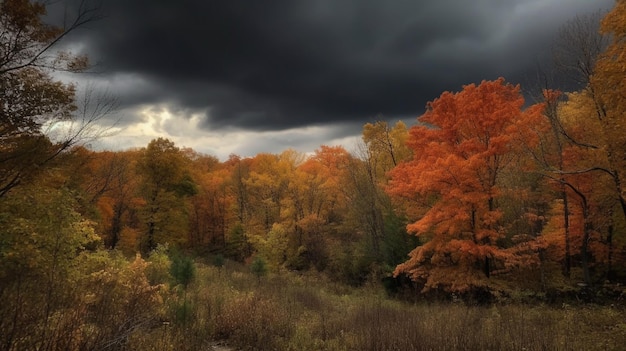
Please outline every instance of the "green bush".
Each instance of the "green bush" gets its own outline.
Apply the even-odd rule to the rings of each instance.
[[[174,285],[182,285],[183,289],[186,290],[191,282],[193,281],[196,275],[196,268],[194,260],[192,258],[179,253],[173,254],[170,270],[171,275],[174,280]]]
[[[250,270],[256,277],[259,282],[261,277],[266,275],[268,270],[267,265],[265,261],[262,257],[258,256],[256,256],[252,262],[250,266]]]
[[[154,285],[159,284],[165,284],[171,281],[173,278],[170,272],[172,263],[168,255],[168,246],[159,244],[156,249],[151,252],[147,260],[150,264],[146,270],[146,274],[150,283]]]

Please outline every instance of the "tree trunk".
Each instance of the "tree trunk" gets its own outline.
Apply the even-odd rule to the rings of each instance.
[[[563,184],[562,189],[561,195],[563,202],[564,210],[563,208],[564,224],[564,232],[565,248],[565,252],[563,272],[564,276],[569,278],[571,274],[571,249],[570,236],[569,213],[569,206],[567,193]]]

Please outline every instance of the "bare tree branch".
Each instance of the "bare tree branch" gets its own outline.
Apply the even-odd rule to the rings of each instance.
[[[43,55],[48,52],[68,35],[87,24],[101,19],[104,17],[101,11],[102,5],[102,0],[98,0],[94,5],[94,0],[81,0],[76,16],[69,24],[65,24],[60,33],[50,40],[40,43],[34,43],[31,38],[28,38],[28,33],[19,32],[14,34],[14,41],[5,54],[6,56],[0,63],[0,75],[25,68],[31,66],[42,68],[47,68],[60,71],[69,71],[74,72],[77,70],[61,66],[57,60]],[[26,49],[39,46],[28,58],[15,60],[19,54]],[[21,40],[30,41],[30,46],[19,45]],[[0,23],[2,26],[2,34],[7,32],[6,23]],[[13,65],[10,64],[14,61]]]

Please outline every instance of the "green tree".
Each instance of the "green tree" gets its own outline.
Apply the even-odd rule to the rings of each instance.
[[[179,252],[173,254],[170,268],[170,272],[174,280],[174,285],[181,285],[185,291],[188,287],[192,283],[196,276],[196,267],[194,262],[192,258],[183,254]]]
[[[223,254],[217,254],[213,257],[212,261],[212,265],[216,267],[221,270],[222,268],[225,264],[225,258]]]
[[[266,275],[268,270],[267,267],[266,261],[260,256],[256,256],[252,262],[250,266],[250,271],[256,276],[259,283],[260,283],[261,276],[262,277]]]

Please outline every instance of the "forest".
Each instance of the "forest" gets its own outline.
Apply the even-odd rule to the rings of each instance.
[[[431,101],[412,126],[380,120],[364,124],[358,150],[322,145],[310,155],[289,149],[277,154],[261,153],[251,157],[232,155],[225,161],[158,137],[142,148],[119,151],[91,150],[85,141],[105,135],[96,122],[116,106],[90,95],[80,97],[75,86],[55,79],[54,71],[79,72],[89,68],[88,58],[64,52],[49,56],[50,47],[70,30],[94,19],[87,9],[68,30],[44,25],[45,5],[24,0],[0,1],[0,301],[0,350],[193,350],[226,348],[269,350],[447,350],[470,349],[529,350],[618,350],[626,341],[624,290],[626,268],[626,1],[621,0],[602,18],[599,32],[579,17],[564,29],[556,69],[543,76],[560,75],[579,82],[580,89],[570,92],[553,89],[547,80],[530,90],[501,78],[464,85]]]

